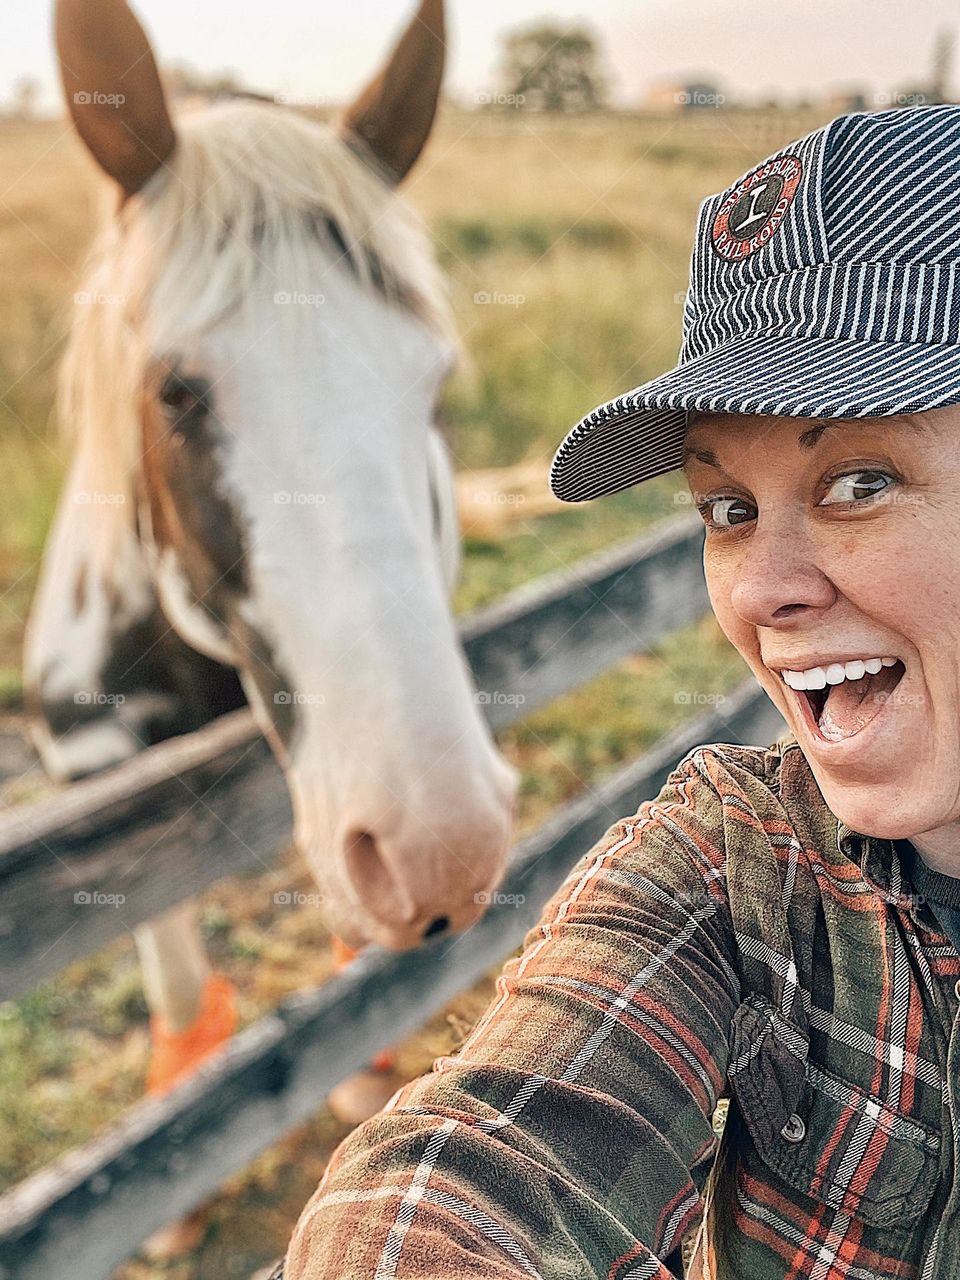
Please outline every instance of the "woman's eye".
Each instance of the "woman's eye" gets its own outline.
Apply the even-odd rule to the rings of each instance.
[[[711,498],[697,506],[708,528],[719,529],[727,529],[743,523],[751,518],[750,512],[755,509],[752,504],[741,498]]]
[[[848,473],[834,478],[826,496],[820,505],[832,505],[836,503],[854,502],[864,500],[884,491],[890,484],[895,482],[894,477],[882,472],[865,469]]]

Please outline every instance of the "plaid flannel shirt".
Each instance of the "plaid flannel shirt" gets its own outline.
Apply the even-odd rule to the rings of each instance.
[[[904,873],[903,843],[857,835],[830,813],[797,742],[788,732],[768,748],[711,743],[686,754],[655,798],[612,825],[569,875],[500,977],[497,996],[456,1056],[441,1059],[342,1143],[294,1231],[285,1262],[285,1280],[530,1280],[666,1280],[681,1273],[680,1244],[704,1221],[695,1274],[726,1280],[953,1280],[960,1275],[960,1228],[955,1146],[960,1139],[955,1086],[960,1077],[957,984],[960,956]],[[720,1146],[711,1123],[719,1098],[731,1099]]]

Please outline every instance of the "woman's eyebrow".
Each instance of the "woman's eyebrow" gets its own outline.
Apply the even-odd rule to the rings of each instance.
[[[807,450],[814,448],[826,431],[842,428],[875,426],[879,416],[870,417],[841,419],[837,418],[814,420],[814,425],[802,432],[797,438],[800,447]],[[681,463],[681,467],[693,458],[721,470],[723,465],[714,451],[688,443],[684,445]],[[923,434],[926,430],[926,424],[919,418],[910,415],[899,418],[899,424],[907,428],[915,434]]]
[[[801,433],[798,437],[798,442],[801,448],[810,449],[816,445],[827,430],[843,428],[875,426],[878,421],[882,421],[882,415],[874,415],[873,417],[817,419],[814,426]],[[923,434],[926,430],[926,424],[912,415],[898,418],[898,425],[905,427],[917,434]]]
[[[688,461],[694,458],[706,464],[721,469],[721,464],[716,454],[711,450],[685,445],[682,453],[681,466],[685,466]]]

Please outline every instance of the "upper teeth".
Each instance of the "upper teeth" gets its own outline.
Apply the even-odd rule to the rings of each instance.
[[[783,670],[782,675],[785,682],[793,689],[802,690],[822,689],[828,684],[833,685],[841,683],[845,679],[856,680],[862,678],[866,673],[875,674],[883,667],[893,666],[899,659],[893,657],[874,657],[867,659],[848,662],[844,664],[834,663],[825,667],[817,666],[803,671]]]

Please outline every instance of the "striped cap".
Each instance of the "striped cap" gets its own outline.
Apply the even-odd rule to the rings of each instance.
[[[582,501],[618,491],[680,467],[688,410],[809,417],[856,418],[917,412],[960,401],[960,105],[939,105],[842,116],[776,153],[700,206],[678,364],[671,370],[593,410],[570,431],[555,454],[549,475],[552,492],[564,501]]]

